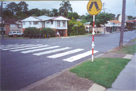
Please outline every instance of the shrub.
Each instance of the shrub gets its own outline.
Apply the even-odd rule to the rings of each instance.
[[[56,35],[55,36],[55,31],[53,29],[49,28],[44,28],[41,30],[41,34],[50,34],[51,37],[55,37]]]
[[[84,24],[80,22],[76,22],[76,21],[73,17],[72,20],[71,19],[68,23],[68,35],[81,35],[85,34],[85,29]],[[73,26],[76,25],[78,26]]]
[[[39,30],[37,28],[33,27],[28,27],[30,28],[25,28],[24,33],[25,34],[35,34],[39,32]]]

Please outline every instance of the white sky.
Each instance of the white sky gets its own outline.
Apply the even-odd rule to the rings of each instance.
[[[34,8],[43,9],[48,9],[50,10],[54,8],[59,9],[60,5],[60,3],[63,1],[26,1],[26,2],[29,6],[28,5],[29,10]],[[115,14],[117,17],[117,14],[122,14],[122,1],[124,0],[101,0],[103,4],[104,3],[106,4],[105,7],[106,9],[105,10],[106,12]],[[80,15],[85,15],[87,12],[88,14],[87,9],[87,4],[89,1],[90,0],[86,0],[80,1],[82,0],[78,1],[74,1],[70,0],[70,4],[72,5],[73,11],[74,12],[76,12]],[[126,0],[126,15],[136,16],[136,0]],[[17,3],[21,1],[13,1]],[[7,4],[11,2],[6,2]],[[7,5],[2,5],[5,6]]]

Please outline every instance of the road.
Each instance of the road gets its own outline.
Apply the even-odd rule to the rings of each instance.
[[[91,58],[91,46],[92,36],[86,36],[82,37],[73,37],[46,39],[9,39],[1,40],[1,44],[0,48],[1,52],[1,89],[4,90],[17,90],[25,87],[44,78],[62,70],[63,70],[74,65],[90,58]],[[119,41],[120,33],[115,33],[111,34],[108,34],[104,35],[104,34],[99,35],[95,35],[95,46],[94,50],[96,51],[95,55],[105,52],[114,48],[118,46],[119,45]],[[124,32],[124,43],[128,42],[128,41],[133,39],[136,38],[136,32],[134,31]]]

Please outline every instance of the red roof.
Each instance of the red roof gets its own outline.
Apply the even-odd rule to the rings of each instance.
[[[128,20],[125,22],[130,23],[136,22],[136,20]]]

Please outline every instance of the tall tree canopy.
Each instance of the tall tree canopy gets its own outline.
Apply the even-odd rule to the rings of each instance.
[[[73,12],[69,12],[67,18],[72,19],[72,16],[75,20],[78,19],[79,16],[78,13],[74,12],[73,14]]]
[[[58,16],[58,14],[59,14],[57,9],[52,9],[51,13],[50,11],[50,16]]]
[[[18,4],[18,6],[19,10],[23,12],[27,12],[28,10],[28,4],[26,2],[22,1]]]
[[[61,1],[63,2],[59,5],[61,6],[59,9],[59,13],[60,15],[64,15],[66,17],[67,16],[69,11],[73,12],[72,11],[72,8],[70,2],[68,1]]]
[[[17,11],[19,11],[18,5],[14,2],[9,3],[6,7],[6,8],[12,12],[14,14],[16,14]]]

